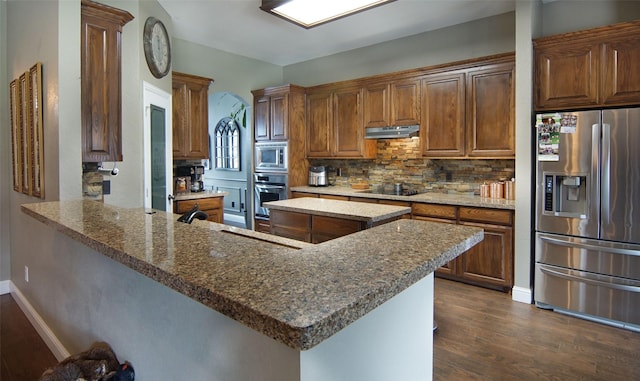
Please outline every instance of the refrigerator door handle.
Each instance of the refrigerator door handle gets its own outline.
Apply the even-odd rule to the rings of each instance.
[[[617,283],[611,277],[594,274],[567,269],[556,268],[543,264],[539,264],[540,271],[550,276],[558,277],[563,279],[577,281],[597,286],[601,286],[613,289],[634,292],[640,292],[640,286],[637,286],[626,284]],[[596,277],[612,279],[611,281],[606,281],[595,279]],[[637,285],[637,281],[630,281]],[[577,272],[580,275],[576,275]]]
[[[605,246],[596,244],[592,244],[580,241],[574,240],[568,240],[552,237],[540,235],[539,238],[541,241],[561,246],[583,249],[588,250],[601,251],[605,251],[609,253],[628,255],[640,256],[640,251],[635,250],[616,247]]]
[[[611,162],[611,125],[603,122],[602,133],[602,151],[601,194],[601,216],[602,224],[610,224],[610,178],[611,174],[610,170]]]

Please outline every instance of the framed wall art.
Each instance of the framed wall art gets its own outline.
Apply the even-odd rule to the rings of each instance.
[[[22,192],[22,153],[21,149],[22,145],[21,132],[20,107],[20,102],[18,88],[18,80],[16,78],[10,82],[9,88],[10,92],[10,105],[11,127],[12,151],[13,183],[14,190],[18,192]]]
[[[22,193],[29,195],[31,195],[31,167],[32,143],[31,124],[29,119],[30,109],[29,73],[26,72],[19,76],[19,85],[18,89],[20,102],[21,140],[22,162]]]
[[[44,198],[44,160],[43,158],[44,150],[42,106],[42,67],[41,63],[37,63],[29,69],[30,100],[29,117],[31,136],[31,176],[32,180],[31,185],[31,194],[36,197]]]
[[[9,85],[10,101],[12,153],[13,185],[15,191],[36,197],[44,198],[44,141],[42,79],[42,63],[36,63],[16,79],[12,80]]]

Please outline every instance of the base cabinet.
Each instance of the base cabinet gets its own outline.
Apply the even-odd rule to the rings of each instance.
[[[367,228],[366,222],[332,217],[311,215],[303,213],[275,210],[271,210],[270,215],[271,233],[283,237],[316,244],[354,233]]]
[[[257,219],[254,219],[254,230],[259,232],[266,233],[270,233],[271,231],[271,225],[269,220],[259,219],[255,218]]]
[[[481,208],[414,203],[413,208],[414,219],[479,227],[484,229],[484,240],[457,258],[436,270],[436,276],[489,288],[500,290],[506,292],[510,291],[513,285],[513,211]]]
[[[200,210],[208,214],[207,220],[212,222],[223,223],[224,218],[223,205],[223,197],[213,197],[211,198],[192,199],[186,200],[174,201],[174,213],[178,214],[182,214],[188,211],[197,204]]]

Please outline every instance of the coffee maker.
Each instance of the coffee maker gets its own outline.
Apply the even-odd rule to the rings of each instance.
[[[200,165],[195,165],[191,166],[178,166],[176,172],[177,176],[190,176],[190,192],[199,192],[204,191],[204,182],[203,178],[204,174],[204,166]]]

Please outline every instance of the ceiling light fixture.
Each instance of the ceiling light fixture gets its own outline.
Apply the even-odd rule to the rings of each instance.
[[[289,0],[262,0],[261,9],[307,29],[356,13],[381,5],[395,1],[396,0]]]

